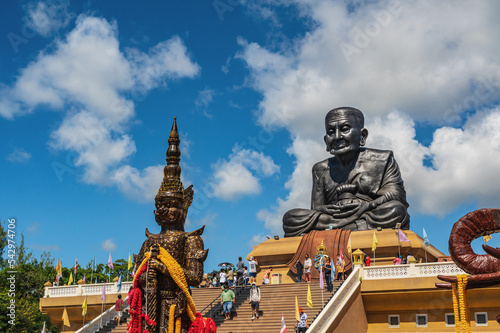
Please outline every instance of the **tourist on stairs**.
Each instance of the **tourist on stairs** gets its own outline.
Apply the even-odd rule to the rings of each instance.
[[[256,317],[258,320],[259,316],[259,307],[261,296],[260,289],[256,284],[254,281],[250,290],[250,301],[252,312],[252,322]]]

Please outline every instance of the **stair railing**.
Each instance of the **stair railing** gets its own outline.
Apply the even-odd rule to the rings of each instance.
[[[220,304],[220,295],[216,296],[211,302],[200,311],[199,311],[203,316],[207,318],[211,318],[216,322],[217,326],[220,324],[218,321],[217,315],[221,313],[222,311],[222,304]],[[240,298],[245,292],[248,288],[248,286],[244,285],[242,286],[235,286],[235,296],[238,301]],[[236,309],[236,306],[235,308],[232,309]]]
[[[83,326],[83,327],[76,331],[75,333],[94,333],[98,331],[112,321],[117,315],[116,308],[115,310],[115,305],[113,305],[97,317]],[[124,300],[124,311],[129,309],[128,296]]]
[[[362,269],[356,266],[352,272],[326,305],[323,308],[309,327],[308,331],[320,333],[326,332],[340,313],[343,307],[354,294],[361,283]]]

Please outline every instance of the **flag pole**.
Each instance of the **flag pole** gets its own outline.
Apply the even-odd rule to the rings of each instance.
[[[399,257],[401,257],[400,244],[399,228],[398,226],[398,232],[397,230],[398,238],[398,253]]]
[[[427,245],[425,245],[425,256],[426,264],[428,262],[427,259]]]

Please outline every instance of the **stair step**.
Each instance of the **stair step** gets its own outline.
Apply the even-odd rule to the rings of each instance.
[[[259,286],[261,291],[260,314],[259,319],[252,320],[252,311],[249,302],[248,289],[244,291],[242,296],[237,296],[235,309],[236,313],[231,320],[225,321],[222,314],[217,315],[214,319],[217,325],[217,333],[254,333],[279,332],[281,325],[281,318],[283,314],[287,324],[289,332],[293,332],[293,328],[296,324],[295,315],[295,296],[297,296],[299,307],[302,307],[309,317],[309,324],[318,315],[322,308],[332,297],[333,293],[326,291],[326,283],[323,292],[323,302],[322,299],[322,291],[319,287],[319,283],[316,281],[310,284],[311,295],[313,303],[312,309],[307,306],[307,284],[303,283],[270,285],[263,285]],[[219,297],[222,292],[220,288],[196,288],[192,290],[192,296],[198,312],[202,310],[215,299]],[[122,322],[121,326],[114,327],[114,323],[110,323],[108,333],[125,333],[127,328],[126,324]],[[337,280],[334,284],[335,291],[339,288],[340,284]],[[220,302],[217,300],[214,304],[219,306]]]

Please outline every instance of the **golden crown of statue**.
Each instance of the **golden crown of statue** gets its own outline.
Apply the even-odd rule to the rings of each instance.
[[[176,121],[176,117],[174,117],[172,128],[168,139],[169,147],[166,153],[167,158],[166,159],[167,164],[164,168],[164,177],[155,199],[156,202],[169,201],[175,198],[182,200],[184,208],[187,210],[193,201],[193,193],[192,185],[185,189],[180,179],[181,172],[181,168],[179,164],[181,153],[179,147],[180,141]]]

